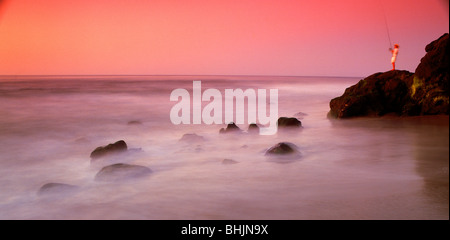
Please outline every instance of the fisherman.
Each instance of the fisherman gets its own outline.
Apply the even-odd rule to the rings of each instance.
[[[397,43],[396,45],[395,43],[394,48],[395,49],[389,48],[389,50],[392,54],[391,62],[393,67],[392,71],[393,70],[395,70],[395,64],[399,49],[399,45]]]

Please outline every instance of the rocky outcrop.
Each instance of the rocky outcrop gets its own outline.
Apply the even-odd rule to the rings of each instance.
[[[90,155],[90,156],[92,160],[107,156],[108,155],[122,152],[127,151],[127,144],[122,140],[116,142],[115,143],[109,144],[106,146],[97,147]]]
[[[450,92],[449,87],[449,75],[448,71],[449,67],[448,43],[449,37],[448,33],[427,45],[425,49],[427,53],[422,59],[415,71],[414,77],[409,84],[411,89],[410,93],[413,101],[417,106],[416,114],[419,115],[442,114],[449,114],[449,96]]]
[[[279,129],[282,128],[300,128],[302,125],[301,121],[300,121],[296,118],[280,117],[277,121],[277,125]]]
[[[46,184],[45,184],[38,190],[37,194],[41,196],[44,195],[68,193],[71,193],[78,189],[78,186],[68,184],[60,183],[48,183]]]
[[[132,178],[136,178],[146,176],[150,174],[152,172],[151,169],[143,166],[118,163],[119,164],[115,164],[104,167],[96,174],[95,179],[97,181],[105,181],[109,182],[113,181],[124,180]]]
[[[412,77],[413,74],[407,71],[398,71],[396,70],[383,73],[376,73],[358,82],[357,84],[347,88],[342,96],[332,99],[330,103],[330,115],[339,118],[345,118],[359,116],[378,116],[393,112],[398,114],[402,114],[408,110],[404,107],[410,100],[407,83],[408,78]]]
[[[329,115],[338,118],[346,118],[360,116],[380,116],[391,113],[405,116],[439,114],[449,114],[449,82],[448,71],[449,61],[447,53],[448,49],[448,34],[444,34],[443,36],[426,46],[427,53],[422,59],[414,74],[407,71],[400,71],[396,70],[382,73],[377,73],[359,81],[357,84],[347,88],[342,96],[335,98],[330,101],[330,110]]]

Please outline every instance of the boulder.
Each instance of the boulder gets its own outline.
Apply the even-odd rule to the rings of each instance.
[[[268,149],[265,153],[266,156],[283,156],[297,154],[299,153],[298,148],[295,144],[287,142],[281,142],[277,144]]]
[[[301,121],[296,118],[280,117],[277,121],[277,125],[279,129],[282,128],[298,128],[302,127],[302,125]]]
[[[109,144],[106,146],[97,147],[90,155],[91,159],[95,159],[103,157],[108,155],[122,152],[127,151],[127,144],[122,140],[116,142],[115,143]]]
[[[231,123],[229,123],[226,128],[221,128],[219,132],[219,133],[223,134],[221,133],[240,133],[242,132],[240,128],[233,122]]]
[[[364,79],[360,80],[357,84],[347,88],[342,96],[332,99],[330,103],[330,115],[339,118],[344,118],[360,116],[379,116],[393,112],[398,114],[402,114],[407,110],[404,108],[410,101],[408,91],[407,80],[412,77],[413,74],[407,71],[401,71],[396,70],[387,72],[374,74]]]
[[[95,178],[96,181],[108,181],[108,182],[128,179],[141,177],[149,175],[152,172],[151,169],[143,166],[126,164],[120,163],[116,163],[118,164],[115,164],[103,167],[96,175]]]
[[[257,124],[253,123],[251,124],[250,124],[248,128],[247,133],[254,134],[259,134],[260,130],[259,131],[259,126]]]
[[[41,187],[36,194],[41,195],[59,194],[62,193],[71,193],[79,188],[78,187],[78,186],[68,184],[60,183],[48,183],[41,186]]]
[[[366,78],[361,80],[356,84],[346,89],[342,96],[335,98],[330,101],[330,109],[329,116],[340,118],[346,118],[360,116],[380,116],[392,113],[399,115],[408,116],[442,114],[449,114],[449,80],[448,69],[449,65],[448,48],[448,32],[438,39],[429,44],[425,48],[427,54],[422,58],[420,63],[416,69],[415,73],[397,70],[374,74]]]

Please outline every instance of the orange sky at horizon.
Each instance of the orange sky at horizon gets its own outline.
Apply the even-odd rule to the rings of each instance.
[[[0,75],[64,75],[81,74],[194,75],[292,75],[337,76],[362,76],[390,69],[389,45],[383,13],[384,6],[392,41],[401,45],[397,64],[400,69],[413,71],[425,53],[425,45],[448,31],[448,1],[402,0],[394,1],[380,0],[360,1],[350,0],[336,1],[252,0],[230,1],[201,0],[183,1],[179,0],[127,1],[78,1],[44,0],[40,1],[18,0],[2,0],[0,6]]]

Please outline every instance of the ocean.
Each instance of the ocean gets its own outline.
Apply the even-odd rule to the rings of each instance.
[[[442,116],[358,118],[342,120],[328,119],[329,101],[343,93],[346,88],[358,82],[361,78],[337,77],[208,76],[1,76],[0,81],[0,219],[437,219],[449,219],[449,116]],[[278,89],[278,116],[297,117],[302,123],[303,128],[271,135],[219,134],[219,130],[227,124],[172,124],[169,112],[176,103],[169,100],[173,89],[183,88],[192,93],[193,81],[201,81],[203,91],[213,88],[222,92],[226,89]],[[148,176],[112,182],[95,182],[95,175],[103,167],[117,162],[145,166],[153,171]],[[124,139],[132,153],[98,160],[91,163],[90,154],[95,148]],[[282,162],[264,155],[265,150],[280,142],[289,142],[297,145],[302,157]],[[54,182],[78,186],[76,191],[39,195],[38,191],[44,184]],[[203,137],[205,142],[184,142],[179,140],[186,133],[194,133]],[[248,123],[237,124],[244,132],[248,127]],[[223,164],[223,159],[232,159],[236,164]]]

